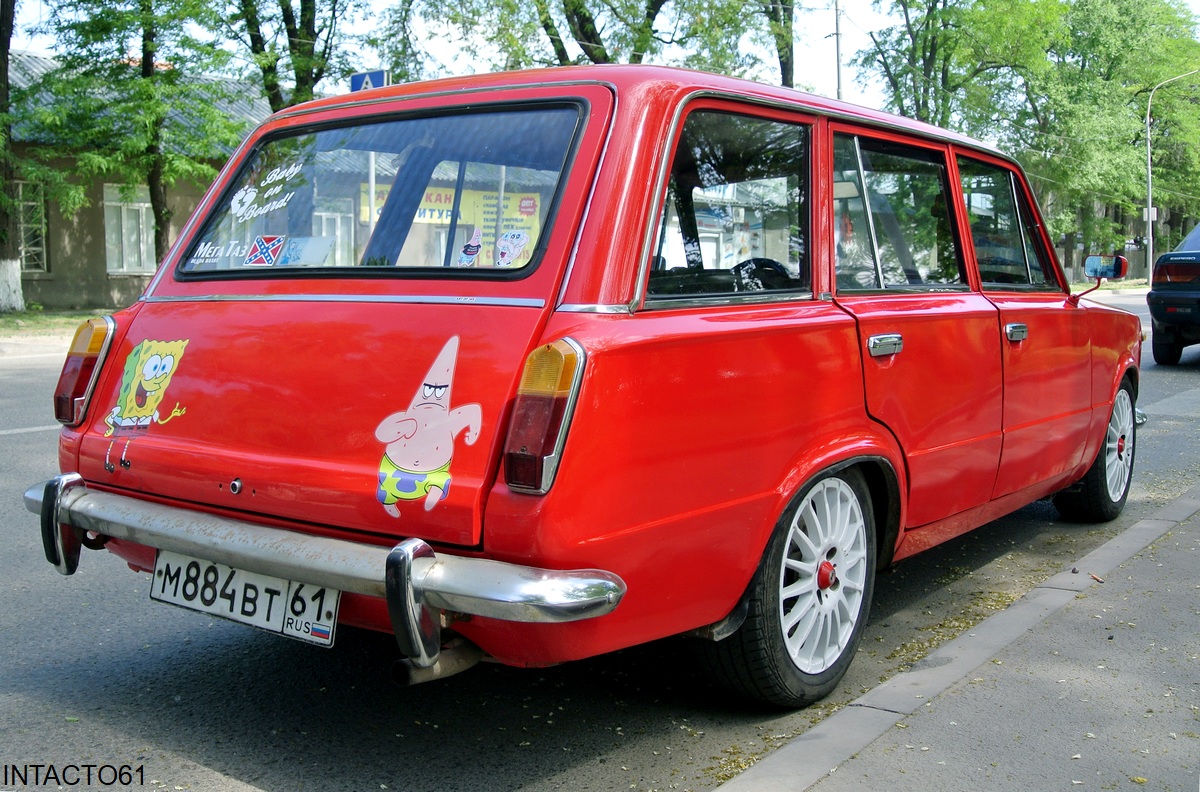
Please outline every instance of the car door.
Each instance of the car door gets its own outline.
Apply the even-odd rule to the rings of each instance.
[[[913,528],[932,523],[985,503],[992,495],[1001,447],[1002,376],[997,307],[968,284],[966,263],[957,239],[946,148],[835,127],[833,184],[836,302],[856,319],[864,376],[865,397],[869,413],[893,432],[905,452],[909,477],[906,527]]]
[[[1001,162],[960,155],[955,158],[972,235],[968,251],[978,269],[983,293],[999,310],[1004,381],[1003,449],[993,497],[1000,497],[1063,474],[1079,465],[1091,416],[1090,343],[1086,305],[1072,301],[1049,252],[1030,199],[1018,174]]]

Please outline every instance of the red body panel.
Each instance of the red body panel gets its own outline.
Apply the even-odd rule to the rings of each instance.
[[[988,298],[1000,309],[999,321],[1004,367],[1004,447],[993,497],[1004,496],[1042,481],[1052,480],[1079,467],[1092,423],[1093,404],[1091,339],[1086,307],[1076,305],[1063,296],[1054,294],[1012,295],[991,293]],[[1004,338],[1004,327],[1013,322],[1027,326],[1029,337],[1017,343]],[[1101,397],[1110,403],[1112,390],[1104,390]],[[1102,420],[1107,421],[1107,403]]]
[[[538,625],[475,616],[452,627],[504,663],[545,666],[707,626],[726,617],[742,597],[782,512],[809,480],[832,467],[855,464],[871,470],[882,559],[902,558],[1078,481],[1100,447],[1114,393],[1127,373],[1135,378],[1141,347],[1135,318],[1090,304],[1077,305],[1063,292],[984,294],[968,255],[969,285],[943,291],[835,294],[830,118],[947,153],[983,145],[924,125],[781,89],[661,68],[582,68],[456,79],[320,101],[276,116],[250,138],[216,182],[140,304],[116,316],[117,332],[83,426],[63,431],[59,463],[99,489],[294,530],[389,547],[402,538],[417,537],[446,552],[550,569],[596,568],[620,575],[628,591],[613,614],[568,624]],[[546,99],[586,106],[536,266],[519,275],[394,277],[394,273],[322,272],[319,277],[180,276],[210,211],[218,211],[258,142],[274,133],[350,120],[448,114],[454,107],[533,106]],[[693,106],[789,121],[812,130],[807,201],[812,290],[667,302],[646,299],[647,269],[665,200],[667,173],[681,121]],[[501,456],[516,386],[530,349],[567,337],[581,346],[587,360],[553,485],[544,495],[514,492],[504,483]],[[445,465],[429,467],[439,492],[420,499],[403,498],[405,445],[415,436]],[[391,631],[384,601],[347,594],[342,621]],[[867,339],[892,332],[904,336],[901,353],[873,358]],[[154,564],[148,549],[114,541],[109,548],[142,570]],[[1015,345],[1004,337],[1010,321],[1028,325],[1029,339]]]
[[[995,306],[975,292],[847,298],[840,302],[858,321],[867,406],[872,416],[890,428],[905,451],[910,481],[905,528],[917,528],[979,505],[989,498],[996,476],[1001,444],[1002,381]],[[903,349],[896,354],[872,359],[865,345],[871,336],[898,332],[903,338]]]
[[[477,545],[480,540],[483,496],[494,476],[504,412],[529,341],[542,322],[542,309],[521,307],[396,305],[356,302],[322,304],[303,302],[154,303],[143,308],[131,332],[111,353],[114,361],[128,360],[143,341],[185,342],[159,411],[163,414],[177,404],[183,414],[140,428],[110,427],[106,422],[120,399],[123,369],[111,365],[98,388],[80,453],[79,473],[107,486],[304,523],[313,523],[383,536],[414,536],[448,544]],[[441,442],[453,445],[453,478],[443,501],[428,512],[415,503],[396,517],[387,514],[375,498],[381,461],[388,447],[376,431],[389,416],[408,409],[440,351],[450,338],[457,338],[457,365],[448,399],[452,412],[474,405],[479,421],[472,427],[464,420],[445,425]],[[243,484],[239,493],[230,487],[235,479]],[[104,469],[121,458],[129,464]]]

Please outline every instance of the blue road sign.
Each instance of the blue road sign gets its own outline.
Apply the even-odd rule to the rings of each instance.
[[[377,70],[352,74],[350,80],[350,87],[352,92],[381,87],[390,84],[389,76],[387,70]]]

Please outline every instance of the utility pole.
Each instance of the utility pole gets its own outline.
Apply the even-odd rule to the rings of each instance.
[[[1155,91],[1167,84],[1191,75],[1198,73],[1200,69],[1196,69],[1160,82],[1151,89],[1148,100],[1145,121],[1146,147],[1146,206],[1144,210],[1146,226],[1145,244],[1147,277],[1152,277],[1152,268],[1154,263],[1153,230],[1156,213],[1152,199],[1152,173],[1151,108]]]
[[[841,35],[840,32],[840,7],[839,0],[834,0],[835,24],[835,45],[837,77],[837,100],[843,100],[842,81]]]

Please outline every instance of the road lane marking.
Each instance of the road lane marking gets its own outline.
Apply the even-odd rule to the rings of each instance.
[[[12,429],[0,430],[0,436],[22,434],[39,432],[53,430],[59,430],[63,427],[60,424],[52,425]]]
[[[1147,405],[1141,405],[1143,410],[1151,415],[1182,417],[1200,417],[1200,388],[1194,388]]]

